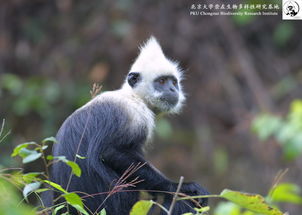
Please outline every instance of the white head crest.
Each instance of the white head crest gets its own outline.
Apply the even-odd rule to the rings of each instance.
[[[150,76],[157,76],[159,73],[163,75],[167,74],[172,74],[180,80],[181,78],[182,72],[178,67],[178,63],[173,61],[166,58],[163,52],[161,47],[155,37],[151,36],[145,44],[140,47],[140,53],[135,61],[131,67],[130,72],[143,72],[145,76],[146,75]]]

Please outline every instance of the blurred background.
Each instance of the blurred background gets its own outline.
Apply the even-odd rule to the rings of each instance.
[[[181,66],[185,71],[184,87],[187,94],[187,102],[181,115],[159,119],[153,143],[149,148],[148,159],[166,175],[177,181],[182,174],[187,181],[197,181],[207,188],[213,195],[225,188],[267,195],[279,170],[290,169],[281,181],[302,185],[302,104],[301,100],[302,72],[302,21],[281,21],[281,10],[278,16],[190,16],[189,11],[194,1],[147,1],[121,0],[117,1],[39,0],[12,0],[0,2],[0,120],[6,119],[5,131],[12,131],[1,144],[0,166],[19,166],[20,164],[10,157],[13,147],[25,141],[38,141],[49,136],[54,136],[65,118],[90,99],[89,90],[94,82],[102,84],[105,91],[119,88],[138,53],[138,46],[148,39],[153,34],[161,44],[166,56],[179,61]],[[299,214],[301,206],[285,204],[281,207],[292,214]],[[25,166],[29,170],[40,167]],[[215,200],[210,204],[215,207]]]

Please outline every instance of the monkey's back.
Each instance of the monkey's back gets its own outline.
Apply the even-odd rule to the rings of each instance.
[[[116,144],[125,145],[130,144],[128,140],[131,133],[129,125],[131,121],[119,102],[101,99],[93,101],[92,103],[77,110],[70,116],[65,121],[59,130],[56,137],[58,143],[53,146],[53,156],[65,156],[68,160],[75,161],[79,165],[82,171],[81,177],[71,176],[71,168],[62,162],[55,163],[51,172],[51,180],[59,184],[70,192],[75,191],[80,191],[87,194],[80,194],[84,199],[84,204],[93,212],[98,209],[105,207],[108,215],[112,214],[125,214],[130,210],[126,206],[135,202],[138,198],[136,193],[118,193],[113,195],[104,202],[108,193],[113,187],[115,182],[119,179],[120,175],[115,172],[106,166],[101,157],[102,153],[111,148],[111,144]],[[131,148],[142,154],[141,145],[146,138],[146,133],[140,131],[141,137],[141,141],[137,141],[135,146],[131,141]],[[86,158],[85,159],[75,159],[77,154]],[[89,195],[93,195],[93,197],[84,197]],[[54,199],[59,195],[54,194]]]

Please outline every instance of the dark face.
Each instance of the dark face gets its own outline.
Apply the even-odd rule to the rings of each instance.
[[[160,100],[168,106],[173,107],[178,103],[179,97],[179,88],[177,79],[173,76],[160,76],[154,80],[153,85],[154,89],[162,95],[159,98]]]
[[[165,112],[176,113],[179,109],[183,100],[179,94],[181,94],[179,85],[178,81],[176,77],[172,75],[162,75],[152,80],[149,76],[144,77],[138,72],[130,72],[127,77],[127,82],[131,87],[136,95],[143,99],[150,109],[154,111],[154,113],[160,113]]]

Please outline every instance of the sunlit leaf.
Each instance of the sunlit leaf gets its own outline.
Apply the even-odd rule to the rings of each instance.
[[[231,202],[220,202],[217,206],[214,211],[214,215],[241,215],[240,211],[241,211],[239,206]]]
[[[43,188],[35,190],[35,193],[40,193],[50,190],[49,188]]]
[[[276,132],[277,132],[280,127],[281,127],[282,123],[281,119],[279,117],[269,114],[265,113],[258,116],[253,120],[252,125],[252,129],[258,136],[262,141],[267,139],[268,138]]]
[[[77,210],[85,215],[89,215],[89,214],[84,208],[79,206],[80,205],[75,204],[71,204],[72,206],[73,207],[77,209]]]
[[[23,164],[28,163],[34,161],[38,159],[42,156],[42,153],[36,153],[38,152],[31,154],[27,156],[24,158],[23,157],[22,163],[25,163]]]
[[[44,143],[48,142],[57,143],[57,141],[55,137],[48,137],[46,138],[41,142]]]
[[[194,209],[198,214],[201,213],[207,212],[211,209],[210,208],[209,206],[205,206],[205,207],[198,208],[194,208]]]
[[[55,208],[52,213],[52,215],[57,215],[58,212],[66,206],[64,204],[56,207]]]
[[[45,158],[48,160],[53,160],[54,158],[54,156],[50,155],[49,155]]]
[[[64,194],[63,196],[68,203],[69,204],[73,206],[75,208],[82,213],[86,215],[89,215],[85,210],[83,207],[83,203],[80,197],[75,193],[66,193],[68,194]]]
[[[77,154],[76,153],[76,157],[80,159],[86,159],[86,157],[81,156]]]
[[[31,183],[26,185],[25,186],[23,190],[23,195],[26,200],[28,196],[31,192],[32,192],[38,189],[41,185],[41,183],[39,182],[33,182],[35,183]]]
[[[70,167],[71,167],[72,171],[72,173],[78,177],[80,177],[82,172],[81,169],[78,164],[72,161],[70,161],[64,156],[50,156],[52,155],[46,157],[48,158],[46,159],[50,160],[57,159],[65,163]]]
[[[81,169],[78,164],[72,161],[67,161],[66,164],[71,167],[72,171],[72,173],[78,177],[80,177],[82,172],[81,173]]]
[[[271,190],[269,194],[272,201],[277,202],[287,202],[297,204],[302,204],[302,197],[299,195],[300,191],[300,187],[294,184],[287,183],[283,183],[278,185]]]
[[[266,203],[263,197],[259,195],[255,194],[253,194],[245,193],[224,189],[220,195],[222,197],[242,207],[254,212],[263,214],[268,215],[282,215],[283,213],[277,209],[272,207]]]
[[[21,144],[20,144],[15,147],[12,154],[10,155],[13,157],[19,155],[20,151],[24,148],[25,148],[30,145],[36,145],[36,143],[34,142],[29,142]]]
[[[99,215],[107,215],[105,208],[104,208],[100,211]]]
[[[75,193],[67,193],[63,195],[63,196],[69,204],[74,205],[72,204],[79,205],[81,207],[83,207],[83,203],[80,197]]]
[[[130,214],[131,215],[147,215],[153,204],[153,201],[141,200],[137,202],[136,202],[132,208]]]
[[[45,145],[40,148],[43,150],[44,150],[48,148],[48,145]]]
[[[66,194],[69,193],[58,184],[55,183],[48,180],[43,180],[43,182],[44,182],[59,190],[64,193]]]
[[[13,185],[5,180],[0,178],[0,192],[2,195],[0,199],[0,214],[3,215],[35,215],[36,211],[29,205],[28,204],[24,204],[20,197],[19,192]]]
[[[36,180],[38,175],[42,174],[42,172],[29,172],[31,173],[27,173],[23,175],[23,180],[27,183],[31,183],[31,182]]]

